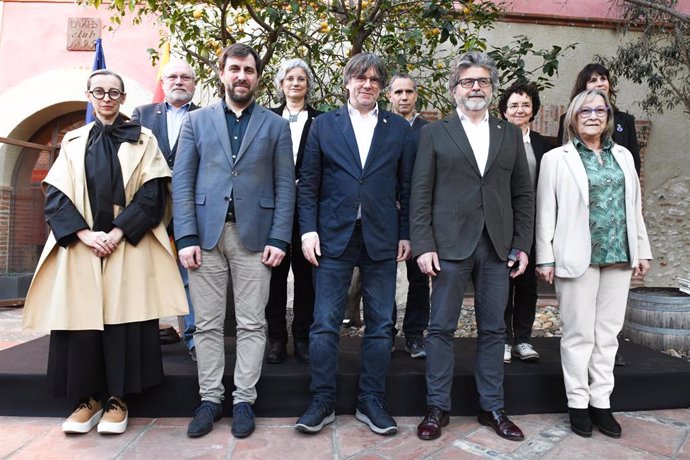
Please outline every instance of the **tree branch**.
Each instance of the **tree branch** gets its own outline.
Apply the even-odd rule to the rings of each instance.
[[[621,2],[635,5],[651,9],[665,13],[687,24],[690,24],[690,16],[684,14],[670,7],[657,3],[658,0],[653,2],[648,0],[618,0]]]

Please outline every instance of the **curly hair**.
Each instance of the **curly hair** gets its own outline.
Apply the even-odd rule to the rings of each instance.
[[[502,118],[506,119],[505,113],[507,112],[508,99],[514,94],[525,95],[530,98],[532,105],[532,115],[529,121],[533,121],[537,114],[541,106],[539,94],[539,91],[536,86],[532,83],[524,81],[517,81],[505,90],[498,103],[498,107]]]

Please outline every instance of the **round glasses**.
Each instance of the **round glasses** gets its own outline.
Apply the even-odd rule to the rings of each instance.
[[[125,93],[119,90],[115,89],[111,89],[106,91],[102,88],[95,88],[92,90],[88,91],[95,99],[102,100],[106,95],[112,100],[119,100]]]

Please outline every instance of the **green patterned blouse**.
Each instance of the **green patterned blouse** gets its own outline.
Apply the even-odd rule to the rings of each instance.
[[[601,155],[604,165],[600,164],[594,152],[587,147],[577,138],[574,143],[585,168],[589,184],[589,222],[591,237],[591,265],[606,265],[625,262],[629,261],[629,251],[626,222],[625,197],[625,178],[622,170],[612,155],[611,149],[614,144],[610,138],[604,145]]]

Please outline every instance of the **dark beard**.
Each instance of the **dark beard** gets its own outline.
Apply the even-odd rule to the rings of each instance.
[[[238,104],[244,104],[250,102],[253,98],[256,89],[249,91],[246,95],[240,96],[235,92],[233,87],[226,87],[226,93],[230,100]]]

